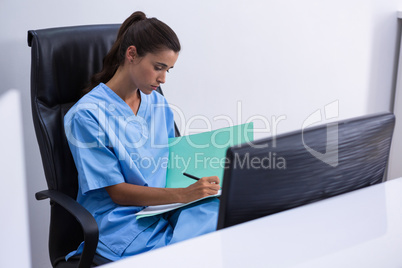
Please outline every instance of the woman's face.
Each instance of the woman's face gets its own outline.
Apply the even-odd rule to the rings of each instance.
[[[130,66],[130,76],[134,85],[139,89],[145,94],[151,94],[153,90],[156,90],[159,85],[165,83],[166,79],[166,74],[174,65],[178,58],[178,54],[172,50],[165,49],[156,53],[148,53],[142,57],[133,57],[131,62],[129,62]]]

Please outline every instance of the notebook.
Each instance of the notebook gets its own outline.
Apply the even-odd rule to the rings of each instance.
[[[228,148],[253,141],[253,123],[238,125],[201,133],[169,139],[169,157],[167,171],[166,188],[184,188],[194,183],[196,181],[182,174],[185,172],[197,177],[215,176],[219,177],[222,185],[225,165],[226,163],[226,152]],[[152,216],[176,209],[188,205],[206,198],[220,196],[220,191],[217,195],[205,197],[188,203],[179,203],[147,207],[143,210],[137,213],[137,219],[144,217]]]

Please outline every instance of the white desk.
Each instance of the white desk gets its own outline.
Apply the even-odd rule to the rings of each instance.
[[[105,268],[135,267],[287,267],[391,267],[402,267],[402,177],[380,184],[287,211],[262,218],[225,229],[193,239],[106,265]]]

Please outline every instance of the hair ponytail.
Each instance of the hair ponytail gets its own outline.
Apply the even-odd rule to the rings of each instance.
[[[85,94],[102,82],[105,83],[111,79],[117,70],[119,66],[124,64],[125,54],[128,47],[134,45],[136,48],[138,56],[141,57],[148,53],[155,53],[164,49],[170,49],[175,52],[179,52],[181,48],[178,38],[172,29],[164,23],[155,18],[147,18],[143,12],[137,11],[125,20],[119,29],[116,41],[115,42],[103,61],[103,68],[100,72],[92,76],[88,87],[82,92]]]
[[[135,12],[131,15],[131,16],[126,19],[120,27],[118,33],[117,39],[123,36],[126,31],[127,31],[129,27],[138,22],[142,20],[146,20],[147,19],[145,14],[143,12],[139,11]]]

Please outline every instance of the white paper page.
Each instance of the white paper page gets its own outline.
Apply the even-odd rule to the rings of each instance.
[[[218,194],[209,196],[187,203],[176,203],[163,205],[151,206],[146,207],[146,208],[139,212],[135,214],[137,217],[137,219],[144,217],[156,215],[160,214],[191,204],[204,199],[213,197],[217,197],[221,195],[221,189],[220,191],[219,189]]]

